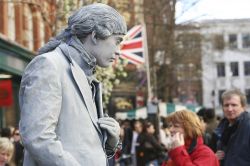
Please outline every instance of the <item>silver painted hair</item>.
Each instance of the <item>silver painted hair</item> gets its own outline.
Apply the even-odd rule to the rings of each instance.
[[[105,39],[113,34],[120,34],[125,35],[127,31],[126,23],[125,22],[124,18],[113,8],[107,5],[99,3],[95,3],[95,4],[88,5],[83,7],[75,12],[74,14],[69,17],[68,22],[68,27],[65,29],[60,33],[49,41],[49,42],[45,44],[45,46],[39,49],[38,54],[40,54],[48,52],[53,50],[59,45],[63,42],[67,42],[71,37],[71,36],[75,36],[82,41],[90,34],[94,31],[95,31],[96,35],[97,38],[101,39]]]

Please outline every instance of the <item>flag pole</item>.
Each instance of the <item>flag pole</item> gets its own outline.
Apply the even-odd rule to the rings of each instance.
[[[152,94],[151,84],[150,75],[150,69],[149,64],[148,49],[147,40],[146,25],[145,23],[142,24],[143,28],[142,26],[143,40],[143,44],[145,59],[146,68],[147,80],[147,85],[148,95],[148,99],[146,100],[151,101],[153,97]]]

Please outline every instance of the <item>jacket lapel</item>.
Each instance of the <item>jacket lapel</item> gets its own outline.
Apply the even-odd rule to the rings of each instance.
[[[84,72],[75,61],[71,58],[68,48],[67,44],[60,44],[59,47],[63,54],[69,61],[70,66],[73,77],[80,91],[83,98],[89,115],[92,121],[92,122],[99,133],[102,134],[101,130],[98,125],[97,122],[98,119],[97,119],[95,115],[96,107],[92,98],[92,92],[89,85],[88,81]]]
[[[97,123],[98,118],[97,120],[94,110],[95,112],[96,110],[93,99],[92,98],[92,93],[90,87],[90,86],[86,77],[86,76],[81,68],[80,68],[73,60],[71,64],[70,64],[73,77],[80,91],[85,102],[86,107],[92,121],[99,133],[100,132],[101,134],[101,131]]]

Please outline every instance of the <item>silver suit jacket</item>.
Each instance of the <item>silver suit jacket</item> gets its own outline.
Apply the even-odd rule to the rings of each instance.
[[[26,68],[22,78],[19,95],[19,103],[21,111],[20,126],[20,132],[22,141],[25,148],[24,166],[103,166],[107,165],[107,157],[105,153],[105,144],[104,137],[100,128],[97,123],[98,118],[96,108],[90,87],[84,72],[73,60],[69,61],[63,54],[59,48],[51,52],[40,55],[34,58]],[[102,104],[102,100],[96,100],[99,101],[98,105]]]

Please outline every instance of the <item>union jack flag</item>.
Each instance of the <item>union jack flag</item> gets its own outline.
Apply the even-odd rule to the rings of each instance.
[[[140,65],[145,63],[144,54],[143,44],[143,40],[142,25],[137,25],[130,29],[127,34],[126,34],[122,43],[121,44],[121,48],[120,57],[123,59],[125,59],[132,63],[136,65]]]

